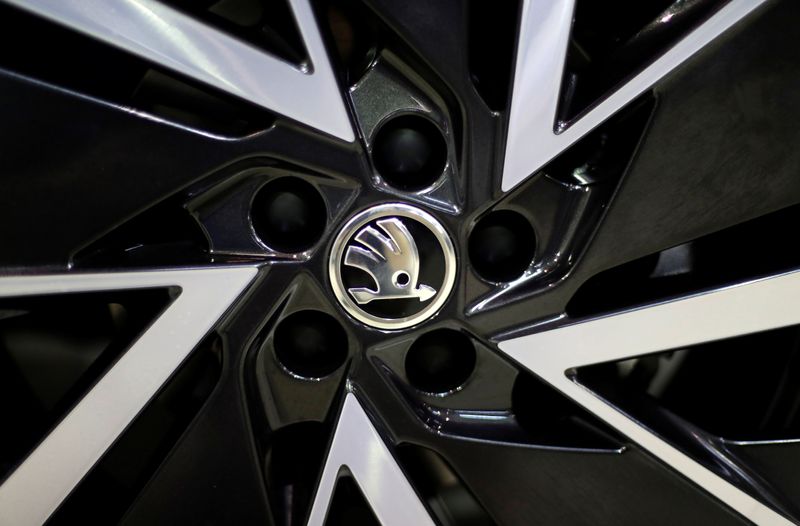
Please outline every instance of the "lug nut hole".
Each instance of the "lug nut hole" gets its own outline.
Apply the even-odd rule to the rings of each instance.
[[[348,352],[348,340],[345,331],[333,317],[323,312],[312,310],[307,310],[294,313],[283,319],[276,328],[273,342],[276,358],[289,372],[304,378],[322,378],[332,373],[345,363]]]
[[[313,185],[299,178],[293,177],[283,177],[267,183],[257,193],[252,203],[251,217],[256,234],[268,247],[281,252],[290,253],[301,252],[310,248],[319,240],[324,231],[326,223],[326,207],[322,197]]]
[[[472,374],[476,363],[476,353],[475,348],[470,338],[462,332],[450,329],[439,329],[420,336],[411,346],[405,357],[405,369],[408,380],[416,388],[424,392],[436,394],[443,394],[454,390],[464,384]]]
[[[493,282],[508,282],[520,277],[530,265],[535,255],[536,239],[534,231],[528,220],[519,213],[508,210],[501,210],[489,214],[480,219],[473,228],[469,238],[468,247],[470,261],[476,273],[483,279]]]
[[[378,172],[387,183],[401,190],[420,190],[433,184],[443,173],[447,159],[447,144],[439,128],[431,121],[424,117],[416,115],[404,115],[392,119],[381,126],[373,142],[372,155],[375,167]]]

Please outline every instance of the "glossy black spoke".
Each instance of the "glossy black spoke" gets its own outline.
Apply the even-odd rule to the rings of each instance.
[[[304,173],[325,159],[324,173],[357,180],[363,169],[357,151],[348,147],[280,123],[259,134],[237,140],[214,138],[199,132],[159,122],[114,106],[61,91],[6,74],[3,78],[3,106],[8,114],[3,130],[6,188],[2,195],[5,249],[2,261],[3,266],[42,265],[54,269],[117,247],[123,251],[132,247],[182,242],[203,246],[202,233],[196,233],[201,226],[184,210],[196,194],[221,177],[239,175],[227,166],[232,158],[250,158],[237,166],[240,173],[271,166],[293,160],[311,167],[298,169]],[[155,252],[135,262],[136,266],[165,264],[171,255]],[[112,261],[101,256],[92,266],[108,266]],[[239,223],[240,231],[249,220],[246,209]],[[333,194],[333,200],[348,199],[346,194]],[[309,150],[317,153],[310,160],[306,154]],[[46,149],[47,155],[36,153]]]
[[[364,393],[370,408],[385,426],[387,438],[397,445],[398,458],[434,516],[445,522],[453,517],[475,524],[509,524],[534,520],[544,522],[579,522],[585,520],[596,523],[630,520],[669,524],[685,519],[703,517],[716,523],[739,524],[743,522],[715,501],[702,494],[635,446],[588,424],[580,422],[579,412],[568,402],[553,404],[552,394],[543,401],[540,396],[525,400],[526,416],[515,416],[512,407],[515,371],[510,365],[496,364],[499,368],[508,367],[507,382],[497,383],[504,375],[493,374],[492,391],[480,396],[467,385],[461,397],[436,400],[416,391],[402,393],[402,380],[397,384],[392,367],[381,360],[379,356],[396,354],[404,345],[400,341],[397,346],[370,353],[372,357],[356,370],[354,380]],[[443,488],[429,470],[449,475]],[[560,428],[543,416],[549,413],[554,420],[562,420]],[[596,504],[574,507],[575,499]],[[484,356],[483,360],[500,360],[492,354]],[[486,379],[473,378],[473,388]],[[493,427],[495,435],[480,435]]]
[[[515,33],[518,13],[514,6],[510,6],[498,17],[481,16],[480,6],[467,3],[462,5],[422,4],[410,10],[389,2],[371,0],[365,3],[367,8],[381,13],[380,19],[368,21],[381,37],[374,39],[373,50],[388,50],[402,61],[401,74],[409,78],[423,78],[432,89],[450,114],[451,132],[455,141],[455,184],[465,189],[466,208],[478,206],[497,194],[500,177],[499,166],[502,160],[495,156],[493,145],[502,140],[506,122],[505,114],[498,109],[506,103],[508,95],[504,78],[511,74],[504,68],[505,60],[499,65],[487,58],[497,49],[513,53],[507,44],[489,36],[500,30],[509,37]],[[499,85],[485,88],[493,91],[490,104],[481,97],[485,85],[475,88],[482,80],[486,84],[496,81]],[[408,69],[414,70],[416,75],[407,75]],[[472,56],[465,54],[466,49]]]
[[[763,11],[748,25],[721,38],[718,43],[699,54],[656,88],[658,104],[647,135],[585,261],[587,267],[606,268],[665,249],[797,203],[800,198],[800,185],[795,175],[800,160],[795,149],[790,147],[797,137],[793,108],[800,103],[797,91],[784,89],[784,83],[796,83],[800,75],[794,66],[800,56],[796,47],[787,44],[794,38],[792,21],[798,16],[797,6],[784,2]]]
[[[755,16],[752,23],[726,35],[654,87],[655,107],[640,142],[606,211],[594,221],[597,231],[587,240],[585,253],[575,253],[569,278],[556,287],[527,292],[535,294],[474,317],[474,322],[492,332],[511,332],[532,321],[544,321],[562,315],[581,284],[608,269],[618,268],[629,280],[635,275],[650,275],[663,251],[716,234],[726,239],[724,253],[731,254],[726,262],[715,258],[713,264],[733,268],[743,267],[743,272],[724,272],[733,275],[731,282],[759,275],[757,265],[739,264],[733,254],[741,249],[743,260],[758,261],[756,246],[770,237],[780,219],[771,221],[765,216],[800,202],[800,185],[795,175],[798,164],[797,152],[788,146],[797,132],[792,109],[798,106],[796,91],[784,89],[785,83],[797,82],[796,48],[786,44],[794,37],[791,22],[797,15],[795,6],[783,2]],[[735,238],[735,226],[753,221],[753,227],[743,226],[743,237],[753,236],[752,245]],[[757,234],[756,218],[763,217],[764,236]],[[725,282],[697,280],[700,288]],[[694,289],[668,288],[675,294]],[[774,270],[792,268],[778,263]],[[748,51],[742,56],[743,42]],[[594,294],[609,294],[598,289]],[[592,301],[603,303],[601,296]],[[789,209],[782,216],[791,217]]]

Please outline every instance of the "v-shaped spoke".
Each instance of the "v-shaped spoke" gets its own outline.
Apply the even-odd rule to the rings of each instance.
[[[10,475],[0,487],[0,523],[24,526],[44,523],[148,402],[256,275],[256,267],[232,267],[214,269],[96,274],[56,275],[0,278],[0,297],[164,287],[180,287],[181,293],[98,382]]]
[[[691,56],[762,4],[764,0],[733,0],[643,70],[621,86],[575,122],[561,131],[556,129],[556,117],[572,21],[575,0],[524,0],[522,11],[502,181],[502,189],[506,191],[513,188],[579,139],[637,97]]]
[[[291,7],[307,49],[312,67],[307,70],[284,61],[207,25],[156,0],[112,0],[108,1],[58,0],[7,0],[8,2],[104,41],[165,67],[339,138],[346,141],[354,141],[351,124],[310,5],[308,0],[290,0]]]
[[[562,328],[512,339],[499,343],[500,349],[659,458],[735,510],[758,524],[790,524],[785,518],[715,474],[567,376],[570,369],[597,363],[620,360],[658,351],[683,348],[690,345],[793,325],[800,322],[800,273],[794,272],[778,276],[633,311],[567,326]]]
[[[422,526],[434,524],[422,503],[356,398],[352,393],[347,393],[315,498],[308,524],[312,526],[320,526],[324,524],[336,483],[342,470],[345,466],[357,483],[381,524],[388,526]]]

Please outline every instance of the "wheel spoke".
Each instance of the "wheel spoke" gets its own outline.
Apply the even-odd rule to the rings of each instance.
[[[256,275],[256,267],[232,267],[215,269],[101,274],[56,275],[0,278],[0,297],[162,287],[180,287],[181,293],[165,311],[30,454],[0,487],[0,524],[42,524],[123,431]]]
[[[308,0],[291,0],[292,9],[307,49],[313,68],[307,71],[276,58],[154,0],[120,0],[113,2],[85,2],[78,0],[59,2],[47,0],[6,0],[10,3],[102,40],[173,70],[349,142],[354,140],[352,128],[332,69],[329,62]]]
[[[345,399],[314,502],[308,524],[312,526],[324,524],[335,485],[342,468],[346,467],[358,484],[381,524],[389,526],[395,525],[399,526],[412,524],[421,526],[434,524],[421,502],[354,395],[349,392]]]
[[[526,0],[523,5],[503,173],[502,188],[505,192],[520,183],[554,157],[634,99],[761,4],[763,0],[733,0],[655,61],[563,131],[555,130],[556,113],[560,95],[563,70],[572,21],[574,0]]]
[[[758,523],[789,523],[778,514],[719,477],[568,377],[567,372],[574,368],[601,362],[620,360],[658,351],[681,348],[691,345],[790,325],[799,323],[800,272],[794,272],[632,311],[567,326],[562,328],[503,341],[499,345],[500,349],[659,458],[743,515]]]
[[[787,458],[775,449],[758,458],[735,443],[723,415],[747,433],[744,406],[760,439],[781,422],[779,438],[796,439],[800,263],[792,248],[776,238],[800,211],[792,125],[795,4],[752,0],[665,0],[613,10],[585,0],[516,0],[499,7],[476,0],[408,6],[388,0],[281,0],[271,3],[230,0],[0,0],[10,50],[0,58],[6,138],[5,256],[0,284],[0,357],[7,365],[8,450],[0,469],[0,524],[74,523],[95,515],[122,522],[328,524],[357,522],[354,516],[388,525],[534,522],[784,524],[798,515],[785,475],[759,465]],[[774,330],[789,349],[775,362],[762,355],[763,376],[736,353]],[[695,365],[685,356],[706,342],[718,353]],[[763,387],[763,406],[740,384]],[[368,237],[378,231],[395,251]],[[708,370],[723,380],[708,390]],[[748,339],[734,350],[728,338]]]

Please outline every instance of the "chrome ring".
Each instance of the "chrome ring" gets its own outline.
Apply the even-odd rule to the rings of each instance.
[[[454,286],[456,274],[456,261],[455,248],[449,235],[440,222],[427,212],[403,203],[387,203],[370,208],[355,215],[342,227],[332,246],[329,261],[329,274],[333,291],[340,303],[348,314],[364,324],[381,329],[395,330],[411,327],[429,318],[438,312],[447,300]],[[443,280],[432,302],[416,314],[399,318],[387,318],[374,315],[367,312],[356,303],[348,292],[342,278],[341,265],[347,243],[360,228],[372,221],[384,217],[404,217],[415,220],[428,228],[438,241],[443,254],[445,267]]]

